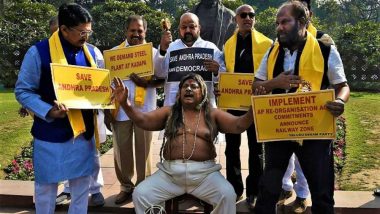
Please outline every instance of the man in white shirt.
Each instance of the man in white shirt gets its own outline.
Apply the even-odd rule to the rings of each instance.
[[[253,84],[253,90],[276,94],[296,92],[300,88],[307,88],[312,91],[323,90],[329,88],[335,88],[335,101],[325,103],[327,109],[335,118],[344,112],[344,103],[348,101],[350,90],[345,76],[342,62],[335,46],[323,44],[305,30],[309,20],[304,5],[297,1],[285,3],[279,8],[276,19],[278,40],[263,58]],[[280,195],[283,177],[288,165],[289,159],[294,152],[297,156],[309,186],[312,199],[312,213],[334,213],[334,169],[332,147],[332,140],[318,140],[304,140],[301,146],[296,141],[265,142],[265,169],[261,180],[259,194],[254,213],[275,213],[277,203]]]
[[[283,179],[282,192],[278,204],[284,204],[286,200],[292,196],[293,190],[296,194],[296,198],[292,206],[293,213],[304,213],[307,208],[307,204],[306,200],[309,195],[309,189],[307,181],[304,175],[298,160],[297,155],[293,154],[289,161],[288,167]],[[312,17],[313,13],[311,10],[311,0],[297,0],[305,6],[306,12],[309,18],[308,26],[307,27],[307,31],[313,35],[316,39],[322,42],[326,45],[333,45],[335,44],[331,37],[327,34],[315,28],[312,23]],[[295,175],[296,181],[293,185],[292,177],[294,171],[297,173]]]
[[[210,81],[206,82],[211,106],[216,107],[215,97],[213,93],[213,81],[217,82],[219,77],[219,72],[223,72],[226,70],[222,52],[217,47],[214,43],[203,40],[200,36],[200,30],[201,28],[198,17],[192,13],[185,13],[180,17],[179,32],[180,38],[172,42],[172,36],[169,30],[163,33],[160,44],[159,49],[160,56],[157,61],[156,75],[161,78],[167,78],[168,75],[170,52],[181,49],[196,47],[214,49],[214,58],[209,60],[205,60],[204,65],[208,72],[212,72],[212,82]],[[166,81],[164,90],[165,96],[164,106],[170,106],[175,103],[178,90],[179,81],[177,82],[170,82]]]
[[[152,137],[152,132],[144,130],[136,126],[125,113],[122,109],[116,109],[111,114],[107,112],[106,117],[106,121],[111,121],[111,127],[113,134],[115,171],[120,184],[120,192],[116,197],[115,204],[121,204],[131,198],[135,186],[147,177],[151,175],[151,169],[150,148]],[[123,80],[124,84],[128,87],[132,105],[136,107],[143,112],[149,112],[156,109],[156,87],[158,81],[154,78],[146,77],[142,78],[135,74],[130,74],[130,80]],[[147,42],[145,40],[147,28],[147,21],[142,17],[137,15],[133,15],[127,18],[126,29],[126,40],[121,44],[114,48],[119,48],[143,44]],[[135,184],[132,181],[135,166],[134,162],[136,162],[136,168],[137,180]],[[157,50],[153,47],[153,56],[158,55]],[[135,93],[139,90],[145,90],[145,93]],[[133,155],[133,146],[135,149],[135,153]],[[133,144],[133,134],[134,138],[135,146]]]

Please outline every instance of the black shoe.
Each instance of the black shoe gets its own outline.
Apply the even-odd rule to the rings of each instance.
[[[375,189],[373,194],[376,196],[380,196],[380,188],[376,188],[378,189]]]
[[[120,191],[120,192],[116,197],[115,204],[121,204],[128,200],[132,198],[132,195],[133,191],[131,192]]]
[[[69,203],[70,199],[71,201],[71,197],[70,193],[63,192],[59,194],[56,199],[56,205],[60,205],[64,204]]]
[[[296,197],[296,199],[292,206],[293,212],[297,214],[301,214],[306,212],[307,206],[306,200],[307,199],[303,198]]]
[[[246,198],[246,202],[250,210],[254,210],[256,204],[257,198],[257,197],[252,195]]]
[[[99,193],[92,194],[91,197],[91,202],[92,206],[99,207],[100,207],[104,206],[105,202],[104,198],[102,194],[102,193],[99,192]]]

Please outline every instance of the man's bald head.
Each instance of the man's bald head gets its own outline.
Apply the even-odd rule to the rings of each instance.
[[[255,10],[251,7],[251,6],[247,4],[244,4],[240,6],[235,10],[236,15],[237,14],[238,14],[242,12],[243,10],[247,9],[253,11]]]
[[[180,20],[180,24],[184,21],[192,20],[192,21],[198,25],[199,25],[199,19],[197,15],[193,13],[189,12],[184,13],[182,16],[181,14]]]
[[[200,35],[200,31],[201,27],[199,23],[199,18],[195,14],[188,12],[182,15],[180,19],[179,30],[180,37],[183,42],[190,48],[199,37]]]
[[[254,27],[256,21],[255,18],[255,12],[253,8],[249,5],[247,4],[245,4],[240,6],[236,9],[236,13],[235,20],[238,26],[239,33],[243,36],[245,36],[251,32],[251,31]]]

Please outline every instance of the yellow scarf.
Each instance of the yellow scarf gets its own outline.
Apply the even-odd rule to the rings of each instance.
[[[257,71],[260,65],[262,59],[268,49],[272,44],[273,41],[254,29],[251,31],[252,45],[252,52],[254,67],[254,73]],[[225,57],[227,72],[233,73],[234,71],[236,51],[237,37],[237,33],[239,32],[235,32],[227,41],[224,48]],[[244,72],[242,71],[235,71],[238,72]]]
[[[49,49],[52,63],[56,63],[66,65],[68,65],[67,59],[66,59],[59,36],[59,31],[55,31],[49,39]],[[81,110],[77,109],[71,109],[71,110],[67,112],[68,118],[75,138],[86,131],[86,130]],[[91,67],[96,67],[96,64],[88,49],[86,45],[83,45],[84,54],[89,61],[91,65]],[[99,145],[99,137],[97,127],[96,114],[94,114],[94,118],[95,124],[94,128],[95,132],[95,137],[97,148]]]
[[[146,93],[146,88],[142,87],[140,87],[136,85],[135,88],[135,100],[134,102],[136,106],[141,106],[144,104]],[[115,108],[112,112],[113,117],[116,118],[118,112],[120,107],[119,103],[115,102]],[[126,47],[126,40],[120,44],[117,48],[121,48]],[[148,80],[151,80],[152,77],[150,75],[149,77],[144,77]]]
[[[324,72],[324,60],[318,41],[313,37],[311,33],[307,32],[306,44],[304,48],[300,57],[299,70],[299,76],[304,80],[310,82],[312,91],[319,91],[321,86]],[[279,45],[278,41],[276,41],[272,50],[268,58],[268,67],[267,65],[268,80],[273,79],[274,68],[277,58],[279,51]],[[300,88],[296,91],[300,93]]]
[[[307,31],[311,33],[314,37],[315,39],[317,35],[317,29],[313,26],[311,22],[310,22],[308,26]]]

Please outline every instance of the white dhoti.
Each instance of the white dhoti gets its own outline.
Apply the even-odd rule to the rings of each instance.
[[[135,189],[133,193],[133,198],[136,214],[144,214],[146,210],[154,206],[160,205],[167,200],[187,193],[214,206],[213,214],[227,214],[236,213],[236,195],[232,186],[220,173],[221,165],[217,164],[213,161],[206,161],[202,162],[194,161],[187,161],[184,163],[180,160],[173,161],[166,161],[157,164],[159,170],[139,184]]]

